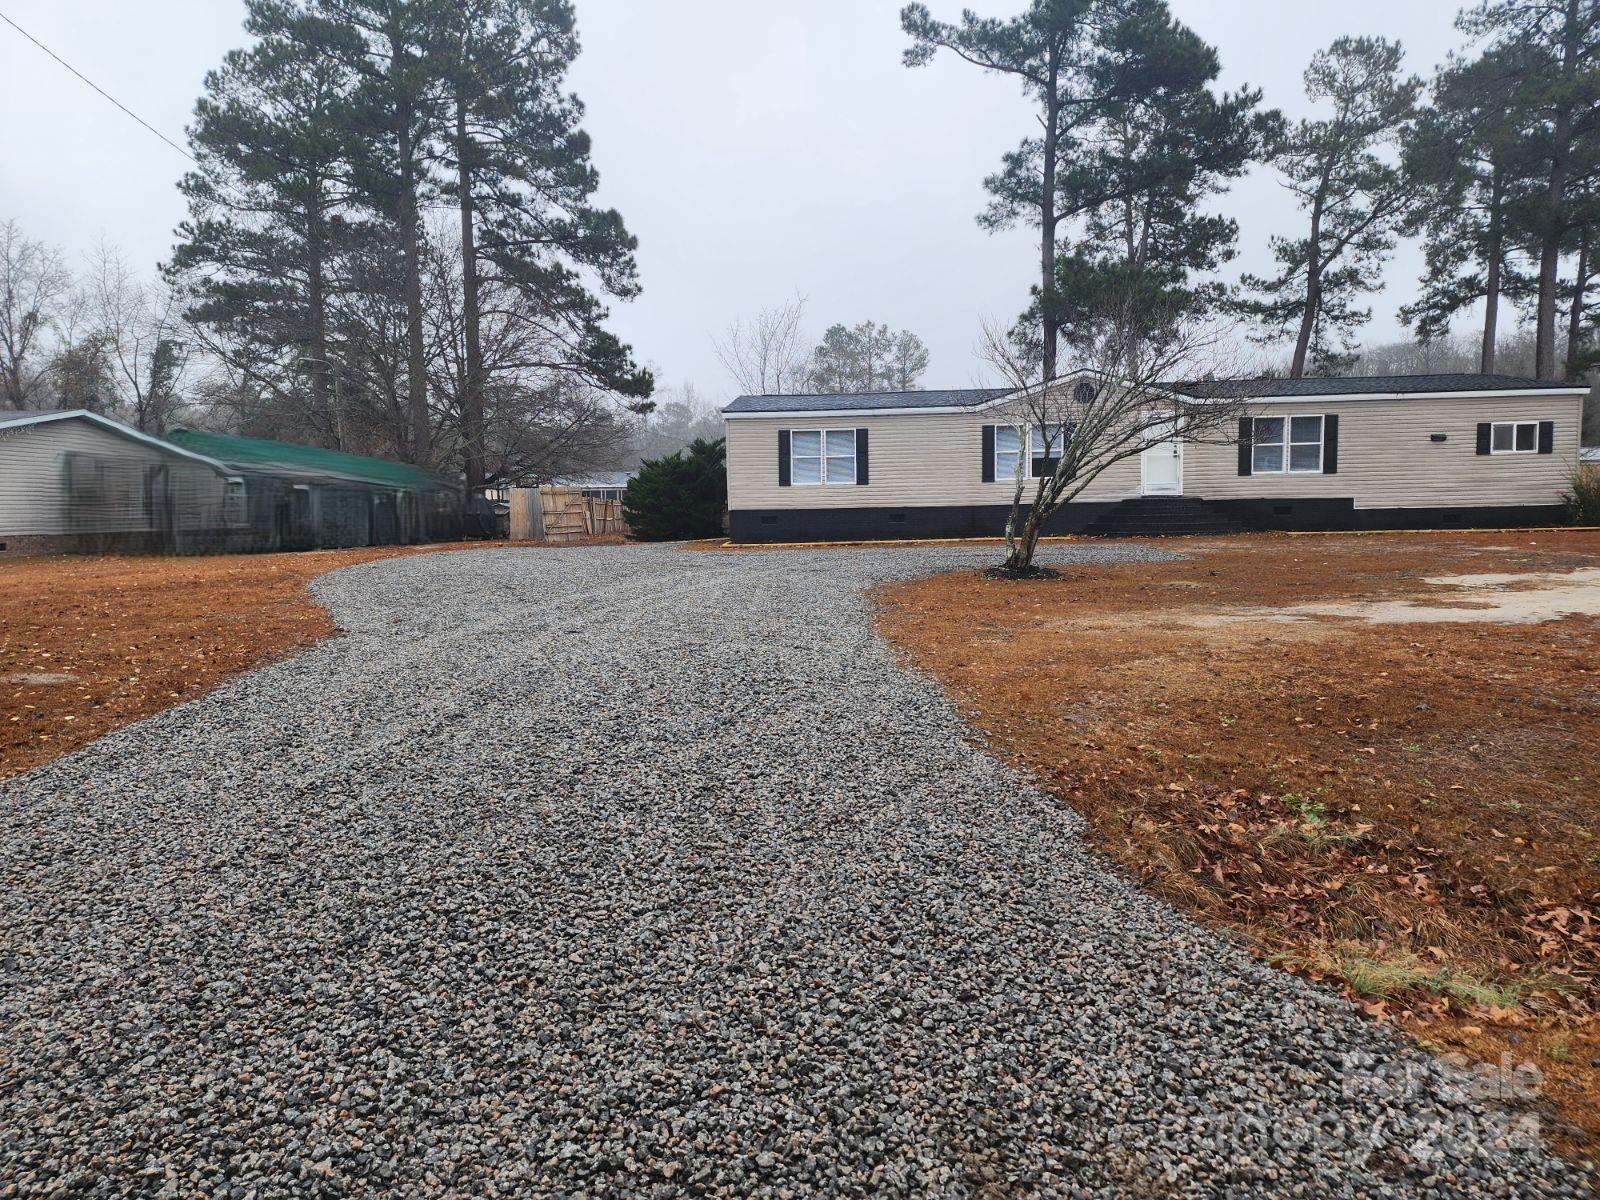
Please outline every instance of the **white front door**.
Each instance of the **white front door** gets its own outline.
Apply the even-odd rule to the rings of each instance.
[[[1181,440],[1174,437],[1148,447],[1141,455],[1142,479],[1142,492],[1146,495],[1181,495],[1183,490],[1183,453]]]

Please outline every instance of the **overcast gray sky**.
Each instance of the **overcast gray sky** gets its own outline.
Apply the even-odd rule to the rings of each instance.
[[[643,297],[615,308],[612,326],[669,385],[691,382],[719,404],[734,392],[709,340],[735,316],[803,293],[811,332],[868,318],[918,332],[932,352],[927,386],[964,386],[984,378],[973,350],[981,317],[1012,318],[1025,304],[1034,256],[1028,231],[989,236],[974,221],[985,200],[980,181],[1029,128],[1029,110],[1012,83],[945,56],[916,71],[900,65],[899,0],[575,0],[584,47],[572,83],[586,104],[604,203],[617,207],[639,239]],[[184,207],[174,185],[187,162],[5,26],[0,26],[0,214],[77,257],[105,237],[143,269],[165,256]],[[0,0],[0,10],[179,144],[205,72],[242,39],[242,3],[221,0]],[[1308,112],[1299,77],[1311,54],[1340,34],[1378,34],[1402,40],[1410,69],[1427,75],[1456,43],[1456,0],[1171,0],[1175,14],[1219,48],[1226,88],[1249,82],[1292,117]],[[1241,222],[1241,268],[1267,269],[1269,235],[1297,232],[1301,218],[1268,169],[1238,183],[1223,207]],[[1421,254],[1406,244],[1391,264],[1367,337],[1374,341],[1399,335],[1394,311],[1413,294]],[[1002,15],[1021,9],[1023,0],[967,0],[977,10]],[[936,15],[955,17],[961,0],[929,0]]]

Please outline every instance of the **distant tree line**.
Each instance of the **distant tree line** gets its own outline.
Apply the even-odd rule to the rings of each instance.
[[[636,244],[618,213],[593,203],[598,177],[566,75],[579,50],[570,0],[245,0],[248,47],[230,52],[207,77],[188,134],[195,167],[179,183],[189,209],[158,284],[141,284],[109,250],[77,281],[58,255],[4,225],[3,404],[14,407],[66,404],[112,411],[157,431],[183,406],[186,418],[253,433],[396,457],[464,478],[468,484],[616,464],[630,452],[655,382],[606,326],[607,302],[637,295]]]
[[[140,429],[161,431],[183,403],[183,388],[191,373],[191,348],[179,304],[169,288],[142,280],[113,248],[102,244],[92,251],[80,270],[72,268],[58,250],[27,237],[16,221],[0,220],[0,409],[80,408],[125,416]]]
[[[1429,83],[1404,73],[1401,45],[1378,37],[1341,37],[1315,55],[1305,74],[1306,93],[1327,115],[1292,123],[1262,107],[1259,90],[1216,91],[1220,63],[1214,49],[1172,17],[1165,0],[1037,0],[1010,20],[967,13],[957,22],[938,21],[921,2],[903,8],[907,66],[922,66],[942,50],[1017,82],[1035,106],[1040,129],[1011,151],[985,183],[991,201],[979,221],[991,230],[1026,224],[1039,233],[1039,266],[1031,304],[1010,335],[1035,361],[1038,378],[1055,378],[1062,345],[1077,359],[1093,358],[1112,325],[1131,350],[1201,316],[1248,317],[1263,344],[1291,344],[1288,375],[1349,372],[1357,361],[1355,334],[1372,314],[1361,300],[1375,289],[1399,235],[1422,237],[1427,261],[1418,296],[1401,314],[1423,345],[1446,338],[1457,315],[1481,303],[1485,312],[1474,369],[1501,368],[1499,318],[1507,303],[1526,316],[1533,332],[1532,372],[1542,379],[1579,378],[1600,354],[1595,277],[1600,271],[1600,8],[1591,0],[1486,0],[1457,19],[1466,42]],[[1205,205],[1255,163],[1271,163],[1300,203],[1303,231],[1271,240],[1276,269],[1225,287],[1216,272],[1237,254],[1238,223]]]
[[[808,350],[803,329],[804,299],[799,297],[759,311],[752,319],[738,318],[714,342],[719,358],[743,393],[757,395],[787,394],[804,391],[837,394],[916,390],[930,361],[927,347],[917,335],[868,320],[850,327],[839,322],[827,328],[820,340]]]

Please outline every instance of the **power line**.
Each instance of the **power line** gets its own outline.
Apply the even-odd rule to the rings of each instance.
[[[0,12],[0,18],[88,86],[169,146],[193,162],[197,162],[191,154],[129,109],[21,27],[5,13]]]

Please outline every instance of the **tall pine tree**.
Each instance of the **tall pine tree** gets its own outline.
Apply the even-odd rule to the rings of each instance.
[[[1277,166],[1309,219],[1307,233],[1299,238],[1273,237],[1272,248],[1281,268],[1274,277],[1246,276],[1242,283],[1253,295],[1241,307],[1261,323],[1266,341],[1292,331],[1295,339],[1289,377],[1302,378],[1309,366],[1318,373],[1336,373],[1352,364],[1350,332],[1371,317],[1356,301],[1381,283],[1380,267],[1394,246],[1396,230],[1412,199],[1405,175],[1386,153],[1397,144],[1414,116],[1421,81],[1401,76],[1402,49],[1398,43],[1370,37],[1341,37],[1314,57],[1304,76],[1308,98],[1332,105],[1331,118],[1301,120],[1284,135],[1275,151]]]
[[[1036,295],[1041,311],[1041,360],[1044,381],[1054,379],[1057,369],[1058,318],[1053,300],[1058,226],[1061,220],[1058,179],[1064,150],[1069,151],[1074,134],[1106,98],[1093,90],[1087,68],[1091,43],[1091,12],[1100,0],[1033,0],[1026,12],[1012,19],[981,17],[967,10],[958,25],[935,20],[924,3],[909,3],[901,12],[902,29],[914,40],[902,57],[907,66],[924,66],[942,48],[979,67],[1017,80],[1036,107],[1041,131],[1004,157],[1002,170],[984,181],[994,200],[980,221],[993,230],[1025,221],[1039,229],[1039,272]]]
[[[431,434],[422,297],[422,204],[433,182],[429,172],[429,153],[443,123],[447,54],[443,0],[314,0],[314,11],[322,20],[307,30],[316,36],[312,50],[334,57],[359,78],[360,85],[344,124],[364,134],[355,159],[358,195],[390,225],[399,241],[406,317],[406,392],[410,431],[405,453],[413,463],[431,464]]]
[[[1484,305],[1479,369],[1494,372],[1499,312],[1503,295],[1520,296],[1523,287],[1512,256],[1526,225],[1532,183],[1533,155],[1529,152],[1524,95],[1533,69],[1526,54],[1512,46],[1488,52],[1472,62],[1455,62],[1440,71],[1432,86],[1432,105],[1423,111],[1406,142],[1403,164],[1419,202],[1406,231],[1423,235],[1426,265],[1419,299],[1401,309],[1401,317],[1426,342],[1448,335],[1453,317],[1480,300]]]
[[[292,404],[299,379],[309,379],[310,406],[300,417],[325,438],[331,427],[329,319],[330,266],[345,223],[339,212],[351,197],[349,119],[356,79],[339,58],[316,49],[337,35],[288,0],[248,0],[246,28],[257,40],[250,49],[230,51],[221,67],[207,75],[188,138],[197,166],[178,184],[190,207],[166,271],[188,300],[190,320],[209,333],[210,346],[254,386],[268,388]]]
[[[903,57],[908,66],[923,65],[941,48],[988,70],[1015,77],[1037,106],[1041,131],[1004,157],[1001,170],[984,181],[993,199],[980,221],[992,230],[1024,222],[1039,228],[1040,276],[1028,320],[1040,330],[1039,356],[1045,381],[1057,375],[1058,338],[1064,323],[1092,309],[1103,313],[1114,293],[1125,312],[1143,311],[1125,301],[1130,287],[1165,293],[1184,288],[1191,271],[1209,270],[1231,254],[1234,225],[1196,213],[1197,204],[1244,168],[1259,150],[1267,119],[1254,113],[1260,94],[1249,90],[1219,98],[1209,90],[1219,71],[1214,51],[1171,16],[1165,0],[1034,0],[1026,12],[1012,19],[980,18],[968,10],[957,24],[935,21],[924,4],[910,4],[902,12],[902,27],[914,40]],[[1064,230],[1076,245],[1062,258]]]
[[[637,293],[635,242],[617,213],[592,205],[599,178],[590,161],[590,141],[581,129],[582,104],[564,90],[568,69],[580,50],[569,0],[448,0],[449,87],[445,153],[455,175],[450,187],[458,206],[462,260],[464,363],[461,412],[466,481],[470,490],[484,483],[484,400],[486,384],[482,340],[481,298],[486,281],[512,289],[521,297],[518,314],[537,327],[543,367],[640,402],[650,395],[653,380],[603,326],[606,310],[584,281],[587,274],[612,296],[629,299]]]
[[[1557,314],[1562,292],[1560,269],[1563,256],[1577,252],[1589,239],[1594,214],[1588,199],[1600,158],[1593,150],[1600,135],[1600,5],[1591,0],[1486,0],[1459,21],[1464,33],[1489,39],[1491,47],[1530,65],[1525,87],[1519,90],[1521,117],[1531,132],[1527,145],[1536,158],[1539,183],[1528,217],[1528,235],[1537,259],[1535,308],[1536,372],[1540,379],[1554,379],[1560,373],[1556,337]]]
[[[1234,256],[1238,230],[1235,220],[1205,212],[1204,205],[1247,169],[1282,127],[1279,115],[1258,111],[1260,93],[1252,88],[1220,96],[1211,90],[1221,70],[1215,50],[1171,16],[1162,0],[1130,0],[1099,33],[1090,70],[1093,90],[1106,98],[1094,121],[1086,122],[1060,181],[1062,215],[1082,218],[1068,224],[1063,251],[1057,255],[1055,284],[1056,322],[1075,344],[1090,345],[1112,325],[1135,356],[1142,341],[1214,306],[1225,295],[1221,283],[1207,277]]]

